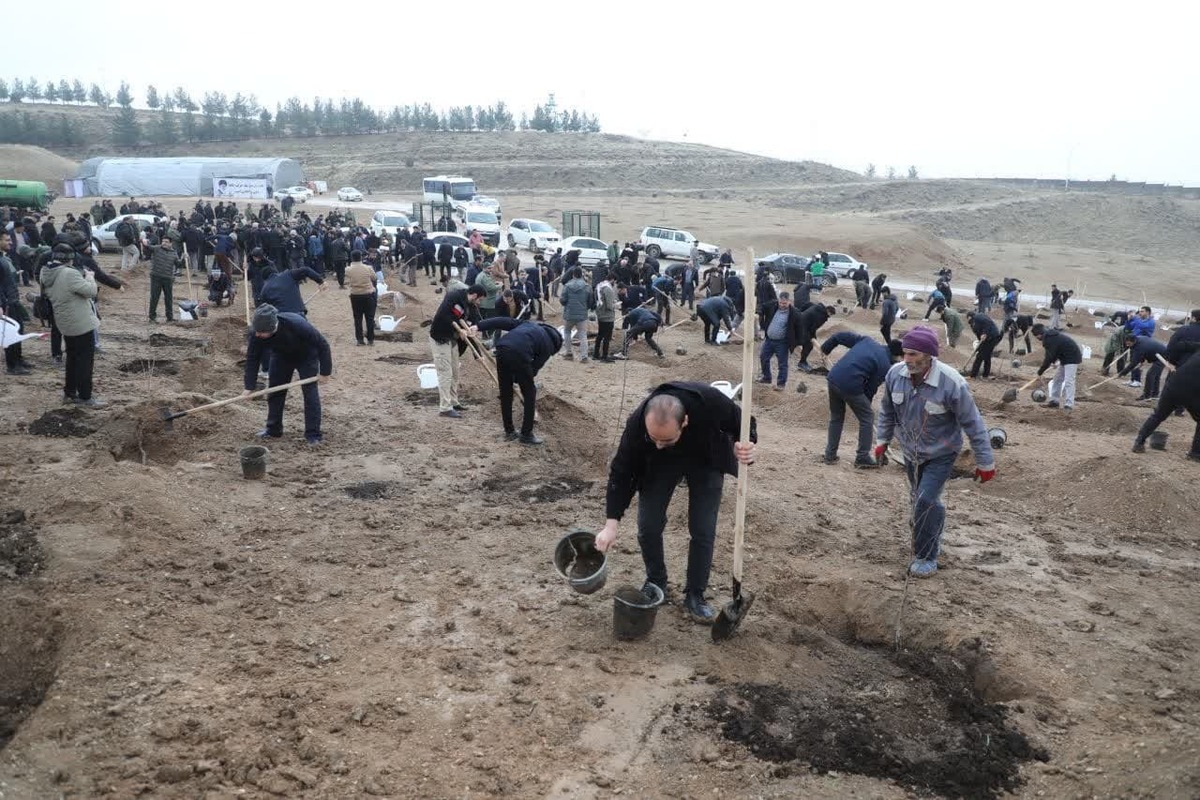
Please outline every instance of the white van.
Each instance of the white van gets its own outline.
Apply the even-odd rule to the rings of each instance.
[[[440,175],[423,179],[423,203],[447,203],[454,204],[470,202],[477,193],[475,182],[469,177],[453,175]]]
[[[453,212],[459,232],[468,237],[472,231],[479,231],[486,243],[493,246],[499,246],[501,234],[500,220],[490,207],[465,203],[456,205]]]

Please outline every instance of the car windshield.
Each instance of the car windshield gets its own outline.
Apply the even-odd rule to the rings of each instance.
[[[499,224],[496,215],[490,212],[467,212],[466,219],[467,222],[483,224]]]
[[[532,221],[529,226],[531,231],[540,232],[552,232],[554,231],[553,227],[543,222]]]
[[[450,182],[450,195],[453,199],[463,201],[469,200],[475,196],[476,188],[474,182]]]
[[[406,227],[411,223],[405,216],[388,216],[383,219],[382,225],[389,227]]]

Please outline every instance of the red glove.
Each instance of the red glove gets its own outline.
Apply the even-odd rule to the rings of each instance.
[[[996,471],[995,467],[985,470],[976,466],[974,478],[981,483],[986,483],[996,477]]]
[[[877,462],[882,458],[887,449],[888,445],[885,443],[883,444],[879,444],[874,447],[873,452],[874,457]]]

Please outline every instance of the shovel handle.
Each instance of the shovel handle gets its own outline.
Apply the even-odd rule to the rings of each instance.
[[[733,576],[735,599],[741,595],[741,584],[743,568],[743,555],[745,531],[745,520],[749,486],[749,465],[738,463],[738,470],[735,512]],[[742,394],[739,442],[749,443],[751,432],[755,345],[752,337],[743,337],[742,369]],[[746,308],[754,308],[756,287],[754,281],[748,281],[746,288]],[[754,250],[749,249],[749,263],[754,264]]]
[[[172,414],[169,419],[174,419],[194,413],[213,409],[238,402],[250,400],[278,392],[316,382],[320,379],[320,375],[307,378],[253,392],[248,395],[241,395],[207,404]]]
[[[1164,367],[1168,372],[1175,372],[1175,366],[1168,361],[1160,354],[1156,354],[1157,359]]]
[[[1018,393],[1019,393],[1027,389],[1033,385],[1041,379],[1041,376],[1035,376],[1023,385],[1018,389]]]

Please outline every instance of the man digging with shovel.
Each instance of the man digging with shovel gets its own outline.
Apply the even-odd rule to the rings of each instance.
[[[594,541],[598,550],[607,551],[617,539],[619,522],[636,492],[639,498],[638,539],[646,571],[646,581],[660,587],[666,595],[668,581],[663,540],[669,503],[681,478],[686,478],[689,496],[689,526],[690,538],[684,604],[685,613],[695,622],[711,626],[718,615],[704,598],[711,569],[724,474],[737,474],[737,464],[754,464],[757,435],[752,418],[748,442],[739,442],[742,409],[720,391],[702,383],[674,382],[658,386],[629,418],[610,467],[606,501],[606,523]]]
[[[256,386],[260,362],[270,354],[269,387],[290,383],[294,372],[302,379],[320,375],[319,383],[324,383],[333,372],[330,346],[322,334],[299,314],[278,311],[270,304],[262,304],[254,311],[247,340],[247,352],[244,373],[244,396],[253,393]],[[304,403],[305,439],[308,444],[316,445],[322,442],[320,397],[317,384],[309,383],[302,387]],[[266,427],[257,435],[261,438],[280,438],[283,434],[283,414],[287,391],[283,390],[269,395]]]

